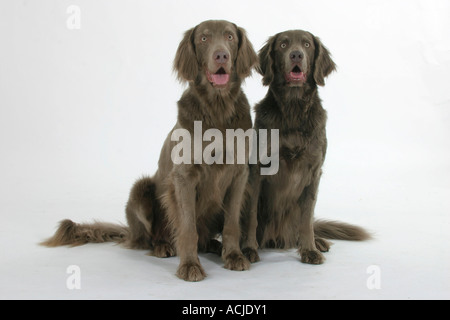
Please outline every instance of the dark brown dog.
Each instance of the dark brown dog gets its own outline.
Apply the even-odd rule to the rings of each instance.
[[[330,243],[319,237],[352,240],[363,240],[369,238],[368,233],[361,228],[339,222],[323,221],[314,221],[313,217],[321,174],[327,147],[326,129],[326,112],[323,108],[318,93],[318,86],[324,86],[326,77],[337,68],[330,56],[329,52],[317,37],[308,32],[298,30],[283,32],[271,37],[259,53],[260,65],[259,71],[263,76],[263,84],[270,87],[267,96],[256,106],[255,129],[279,129],[279,152],[280,166],[277,174],[270,176],[259,176],[259,166],[253,166],[250,175],[251,196],[243,215],[243,250],[251,262],[258,261],[257,247],[298,248],[302,263],[321,264],[325,260],[320,251],[328,251]]]
[[[174,63],[174,68],[180,80],[189,82],[189,87],[178,102],[178,121],[165,142],[160,155],[159,168],[154,177],[138,180],[132,188],[126,210],[128,227],[100,223],[79,225],[67,220],[62,222],[54,237],[43,243],[48,246],[67,245],[75,245],[91,242],[115,241],[124,242],[129,248],[150,249],[155,256],[166,257],[177,254],[181,257],[177,274],[180,278],[189,281],[200,281],[206,276],[198,257],[198,250],[221,250],[226,269],[235,270],[247,270],[251,265],[242,253],[239,245],[240,233],[239,219],[242,200],[248,177],[248,168],[247,164],[224,165],[218,164],[208,165],[194,158],[198,152],[192,147],[190,163],[174,164],[172,154],[177,142],[172,141],[172,135],[176,130],[194,135],[194,121],[202,121],[202,133],[211,128],[219,129],[225,137],[225,129],[242,129],[246,131],[252,127],[249,104],[241,88],[242,80],[249,76],[253,67],[257,62],[257,56],[243,29],[227,21],[206,21],[187,31],[179,46]],[[222,246],[214,238],[222,232]],[[200,151],[202,156],[206,143]]]

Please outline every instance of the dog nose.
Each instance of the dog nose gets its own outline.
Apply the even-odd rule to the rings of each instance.
[[[301,61],[304,57],[303,53],[300,51],[294,51],[290,53],[290,58],[292,62],[296,63],[301,62]]]
[[[229,58],[229,54],[225,51],[223,50],[219,50],[215,52],[214,53],[214,60],[219,64],[223,64],[227,63]]]

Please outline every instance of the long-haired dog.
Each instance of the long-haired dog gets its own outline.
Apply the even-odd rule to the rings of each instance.
[[[102,223],[86,224],[77,224],[69,220],[63,221],[54,236],[42,244],[49,246],[79,245],[91,242],[103,242],[107,241],[124,242],[129,248],[148,249],[157,257],[180,256],[180,263],[177,273],[179,278],[189,281],[200,281],[206,276],[198,257],[198,251],[220,251],[226,268],[232,270],[248,270],[251,264],[242,253],[240,247],[240,213],[243,196],[248,177],[248,164],[207,164],[194,157],[199,153],[193,148],[188,163],[175,164],[170,157],[178,142],[173,141],[173,133],[183,132],[194,136],[194,122],[202,122],[202,135],[210,128],[219,129],[224,135],[227,129],[241,129],[245,131],[252,128],[249,103],[241,88],[242,81],[251,74],[251,70],[257,64],[257,56],[243,29],[228,21],[206,21],[186,32],[178,48],[174,63],[174,69],[181,81],[188,82],[189,86],[178,102],[178,120],[167,138],[161,151],[158,170],[154,176],[138,180],[132,188],[126,208],[127,226]],[[214,240],[218,234],[222,234],[222,244]],[[201,156],[206,144],[202,143]]]
[[[279,170],[277,174],[269,176],[260,176],[259,165],[252,166],[249,181],[249,190],[250,196],[243,210],[243,251],[252,262],[260,260],[256,248],[298,248],[302,263],[321,264],[324,260],[322,253],[329,250],[330,243],[324,239],[365,240],[371,236],[362,228],[344,223],[332,221],[314,221],[314,210],[317,199],[318,189],[327,148],[326,127],[327,116],[319,97],[318,86],[324,86],[326,77],[337,68],[328,50],[317,37],[308,32],[296,30],[279,33],[271,37],[259,53],[259,71],[263,77],[263,84],[270,87],[266,97],[255,106],[256,117],[254,127],[258,133],[260,129],[279,129]]]

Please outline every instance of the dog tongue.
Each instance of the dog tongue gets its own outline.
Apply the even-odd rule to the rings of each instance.
[[[290,78],[294,81],[306,81],[305,76],[303,72],[290,72]]]
[[[229,75],[227,74],[213,74],[211,75],[212,81],[215,85],[225,85],[228,83],[229,79]]]

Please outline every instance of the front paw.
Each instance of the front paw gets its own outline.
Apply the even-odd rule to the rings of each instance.
[[[302,250],[299,252],[301,257],[301,262],[304,263],[317,265],[322,264],[324,263],[325,259],[321,252],[316,249],[314,250]]]
[[[231,270],[238,271],[242,271],[249,270],[250,268],[250,261],[241,253],[231,253],[224,258],[225,264],[224,268]]]
[[[177,275],[180,279],[191,282],[195,282],[203,280],[206,276],[206,274],[202,267],[199,263],[184,263],[179,265],[179,267],[177,271]]]
[[[172,257],[176,255],[176,251],[174,247],[170,244],[165,242],[162,242],[155,245],[152,252],[151,251],[151,255],[161,258],[163,258]]]
[[[260,261],[260,258],[256,249],[251,248],[247,247],[242,250],[242,252],[247,259],[248,259],[250,263],[255,263]]]

